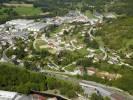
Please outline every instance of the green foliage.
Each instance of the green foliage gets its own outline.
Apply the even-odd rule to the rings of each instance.
[[[133,77],[133,70],[132,69],[124,68],[120,70],[119,68],[119,70],[123,76],[123,77],[115,81],[112,81],[112,85],[117,86],[117,87],[129,92],[131,94],[133,94],[133,85],[130,84],[133,84],[133,79],[130,77]]]
[[[87,53],[86,50],[83,50],[79,51],[81,50],[69,51],[65,50],[61,52],[60,51],[59,55],[58,55],[53,59],[55,59],[55,63],[56,63],[63,66],[66,65],[67,65],[73,62],[74,61],[84,57],[86,54]],[[62,59],[62,60],[61,61],[61,59]]]
[[[90,100],[112,100],[108,97],[104,97],[99,94],[93,93],[90,98]]]
[[[57,78],[46,77],[45,75],[38,73],[32,72],[22,68],[17,68],[21,66],[16,66],[12,64],[8,63],[0,63],[0,89],[10,91],[15,91],[21,93],[28,94],[31,90],[44,91],[48,89],[56,89],[60,90],[61,94],[62,94],[71,98],[72,97],[73,97],[77,96],[75,92],[81,93],[82,91],[82,90],[79,85],[77,85],[61,80],[55,79]]]
[[[85,12],[89,9],[91,12],[95,9],[96,11],[101,12],[107,11],[116,12],[118,14],[125,14],[131,16],[133,16],[133,5],[132,7],[133,1],[131,0],[112,0],[114,1],[110,0],[81,0],[83,1],[79,0],[0,0],[0,3],[4,2],[8,2],[15,1],[19,3],[21,2],[22,4],[22,2],[29,3],[33,3],[35,7],[41,7],[42,9],[42,10],[51,12],[54,15],[62,15],[66,14],[69,10],[73,10],[78,9],[84,12]],[[89,16],[90,16],[89,12],[87,15],[89,14]]]
[[[48,78],[47,83],[48,81],[48,88],[51,89],[59,89],[61,94],[62,94],[70,98],[76,97],[76,95],[77,97],[76,92],[81,93],[82,93],[82,90],[79,85],[74,85],[74,84],[61,80],[63,81],[59,80],[58,80],[54,78]]]
[[[76,76],[79,78],[82,78],[86,80],[89,80],[97,82],[108,85],[117,87],[121,89],[130,93],[131,94],[133,94],[133,85],[130,84],[133,84],[133,78],[130,77],[133,77],[133,69],[129,68],[125,66],[112,65],[107,63],[101,62],[102,63],[97,63],[93,65],[95,67],[99,69],[100,70],[105,71],[116,74],[121,74],[122,76],[122,77],[117,79],[117,80],[108,81],[107,79],[103,79],[96,76],[97,75],[89,76],[85,73],[82,77],[80,76]]]
[[[4,90],[16,91],[22,93],[29,93],[31,89],[38,90],[46,90],[46,77],[42,75],[37,73],[33,73],[21,68],[18,68],[11,64],[5,63],[0,63],[0,88]]]
[[[109,11],[111,11],[115,12],[119,14],[125,14],[129,16],[133,16],[133,9],[132,11],[133,8],[132,3],[133,5],[133,0],[118,0],[118,1],[114,3],[116,4],[114,4],[109,7]]]
[[[89,67],[93,65],[92,63],[92,59],[84,58],[82,59],[81,59],[77,61],[77,65],[79,65],[85,67]]]
[[[133,33],[132,35],[133,31],[132,28],[133,22],[133,18],[131,17],[126,18],[128,17],[124,18],[123,18],[116,20],[109,24],[104,25],[102,29],[97,32],[96,35],[101,36],[103,41],[104,41],[105,46],[106,46],[112,49],[118,50],[122,50],[127,51],[127,50],[132,51],[133,49],[132,50],[133,39],[132,41],[133,37]]]
[[[8,20],[13,19],[16,17],[29,16],[33,16],[36,17],[34,16],[39,15],[44,12],[40,9],[42,8],[28,7],[9,7],[1,6],[0,9],[0,22],[4,22]]]
[[[33,16],[41,14],[42,12],[40,8],[28,7],[16,7],[15,9],[14,7],[14,12],[15,10],[18,14],[18,15],[22,16],[23,15],[27,16],[27,15],[29,16]],[[29,12],[30,12],[30,13],[29,14]]]

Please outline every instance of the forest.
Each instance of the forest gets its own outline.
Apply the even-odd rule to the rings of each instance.
[[[70,98],[76,97],[77,96],[76,92],[81,93],[82,93],[82,89],[80,88],[78,84],[73,84],[73,83],[61,80],[58,80],[58,79],[46,76],[40,73],[29,71],[23,68],[19,68],[22,66],[17,66],[13,64],[9,63],[0,63],[0,88],[1,90],[14,91],[25,94],[29,94],[31,90],[43,91],[56,89],[60,91],[61,94],[66,96]]]

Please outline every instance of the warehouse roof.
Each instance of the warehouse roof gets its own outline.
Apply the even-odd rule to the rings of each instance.
[[[18,93],[17,92],[13,92],[5,91],[0,90],[0,100],[2,99],[7,100],[5,99],[9,100],[7,99],[12,99],[18,95]]]

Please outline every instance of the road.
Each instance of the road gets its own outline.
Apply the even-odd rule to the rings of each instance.
[[[4,61],[9,61],[11,60],[7,57],[6,52],[14,46],[15,45],[12,45],[10,46],[6,49],[4,50],[2,55],[4,55],[2,57]]]
[[[103,60],[106,60],[108,56],[106,51],[104,47],[102,46],[99,47],[99,48],[104,54]]]
[[[112,100],[133,100],[133,96],[129,95],[128,93],[124,91],[114,87],[110,87],[105,85],[90,81],[82,80],[80,83],[80,84],[83,88],[85,90],[89,92],[91,91],[89,91],[90,89],[93,90],[91,89],[95,90],[95,91],[100,93],[101,95],[110,97],[111,99]],[[118,99],[119,98],[121,99]]]
[[[82,80],[74,78],[67,76],[67,74],[65,74],[62,72],[56,72],[47,70],[43,70],[39,72],[46,74],[44,75],[46,75],[56,78],[63,80],[72,82],[74,84],[78,84],[82,87],[84,91],[87,91],[87,94],[90,94],[91,91],[94,92],[94,90],[98,92],[104,96],[107,96],[111,98],[111,100],[117,100],[116,97],[119,98],[117,97],[121,98],[120,100],[133,100],[133,96],[130,95],[126,92],[117,88],[113,87],[111,87],[101,84],[91,81]],[[116,96],[115,98],[114,95]]]
[[[90,33],[93,31],[93,27],[91,27],[88,32],[89,35],[91,40],[94,40],[96,38]]]
[[[88,32],[89,35],[91,40],[96,40],[99,45],[99,49],[100,49],[102,53],[104,53],[103,61],[104,59],[105,61],[108,57],[108,55],[103,44],[99,43],[91,33],[93,31],[93,27],[91,27]],[[124,65],[128,67],[133,69],[133,66],[130,65],[122,61],[122,59],[120,59],[120,63],[117,65]],[[133,54],[132,52],[131,55]]]

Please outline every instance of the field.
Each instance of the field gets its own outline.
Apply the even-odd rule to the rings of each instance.
[[[36,40],[34,44],[35,44],[34,48],[38,50],[40,50],[42,46],[45,46],[47,44],[42,40],[38,40],[40,39]]]
[[[42,8],[28,7],[20,6],[22,7],[0,7],[0,19],[2,20],[9,17],[9,19],[11,15],[11,17],[16,16],[33,16],[42,14],[44,12],[40,9]]]
[[[36,15],[40,15],[42,12],[40,8],[28,7],[17,7],[13,9],[20,15],[31,16]]]

